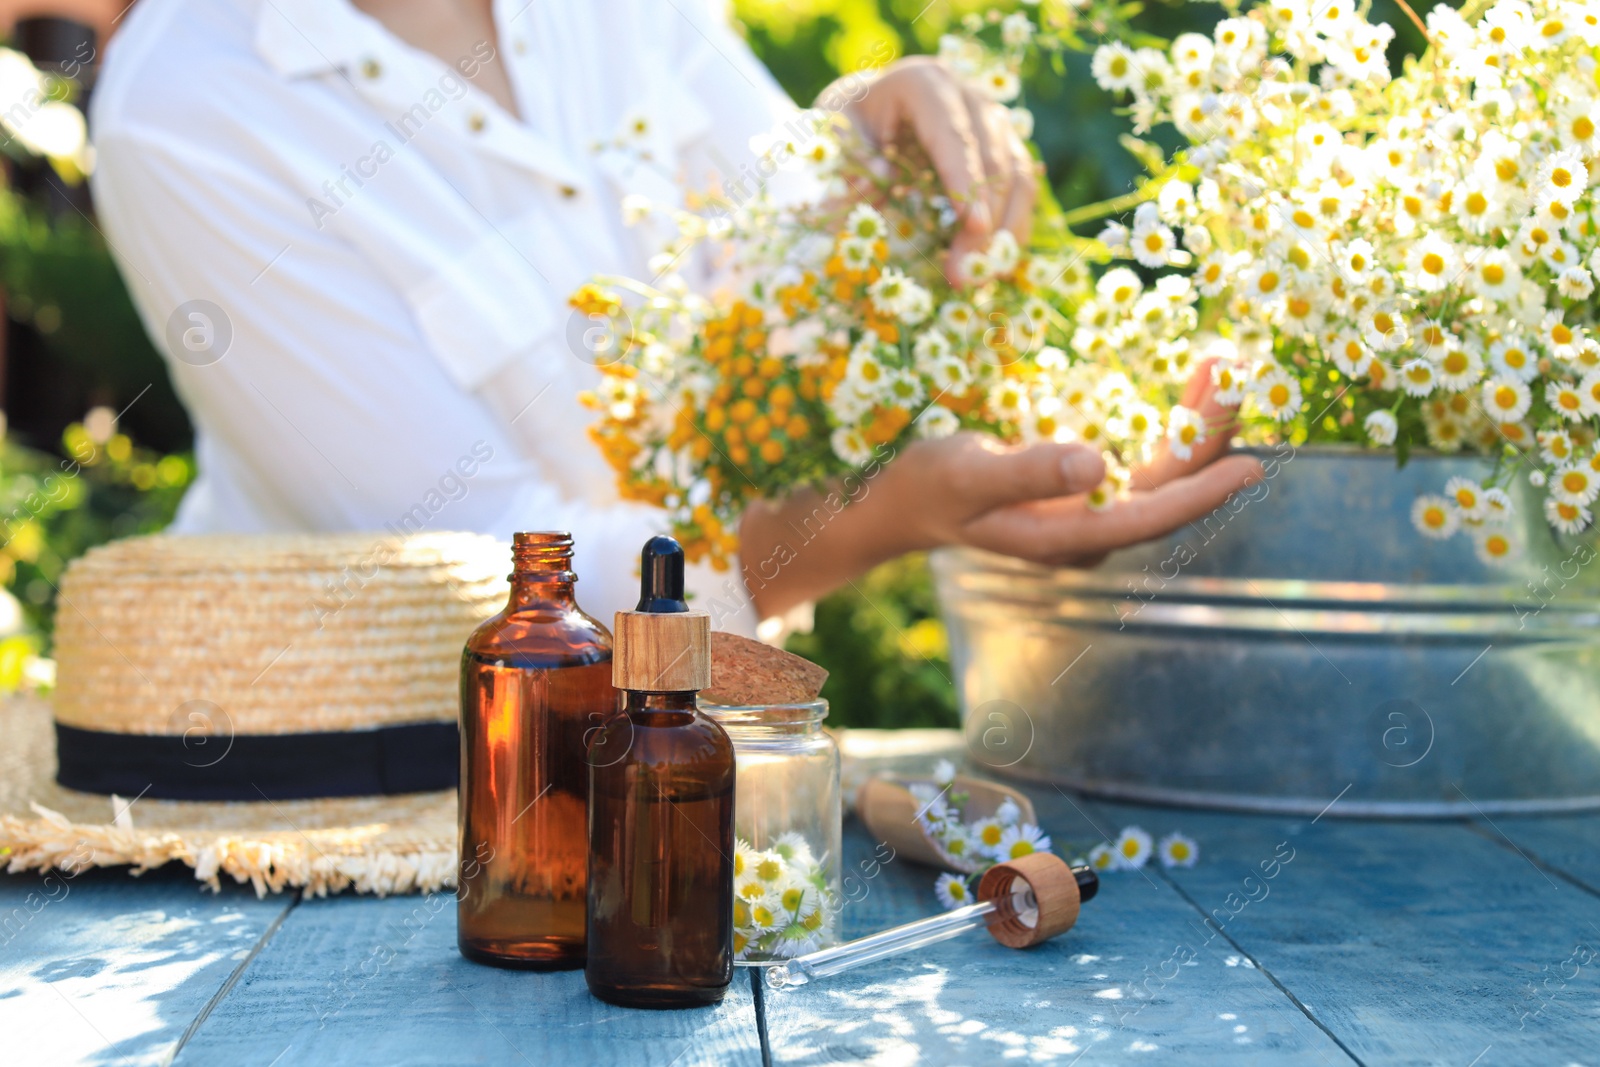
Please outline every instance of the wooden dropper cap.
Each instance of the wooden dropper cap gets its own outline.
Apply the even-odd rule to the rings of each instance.
[[[646,543],[641,554],[641,598],[636,610],[616,612],[614,629],[613,684],[618,689],[648,692],[679,692],[703,690],[711,685],[710,624],[709,614],[690,610],[684,598],[684,555],[681,546],[671,537],[657,536]]]
[[[1098,889],[1098,877],[1090,867],[1074,868],[1053,853],[1037,852],[1020,858],[997,864],[984,873],[977,890],[978,899],[996,904],[996,919],[987,927],[992,936],[1003,945],[1014,948],[1030,947],[1069,930],[1077,920],[1081,903],[1093,897]],[[1017,895],[1024,890],[1031,890],[1034,907],[1019,910]]]

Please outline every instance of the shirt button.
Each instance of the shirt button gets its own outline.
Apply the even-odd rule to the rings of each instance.
[[[569,199],[575,198],[578,194],[578,189],[570,185],[562,185],[559,190],[562,197]]]
[[[487,123],[487,117],[481,112],[473,112],[468,120],[468,128],[475,133],[481,132],[485,127]]]
[[[368,58],[362,62],[361,69],[363,75],[369,79],[376,79],[381,75],[382,71],[381,65],[374,59]]]

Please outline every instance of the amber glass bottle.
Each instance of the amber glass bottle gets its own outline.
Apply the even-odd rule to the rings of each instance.
[[[696,691],[710,685],[709,618],[704,612],[689,612],[683,597],[683,554],[671,538],[656,538],[644,547],[640,609],[616,614],[615,685],[626,691],[623,710],[593,736],[590,746],[590,855],[587,983],[597,997],[626,1006],[664,1008],[713,1004],[721,1001],[732,978],[734,751],[724,730],[696,709]]]
[[[461,865],[458,898],[458,947],[466,958],[493,965],[541,969],[572,968],[584,965],[587,864],[586,815],[587,801],[586,734],[616,714],[617,698],[611,679],[612,640],[605,627],[578,608],[573,591],[572,539],[568,533],[516,533],[510,597],[505,609],[478,628],[467,642],[462,663],[460,830]]]

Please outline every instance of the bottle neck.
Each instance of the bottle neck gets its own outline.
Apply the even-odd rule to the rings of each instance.
[[[665,692],[652,692],[624,690],[624,711],[632,718],[641,719],[653,725],[680,725],[692,720],[697,711],[697,693],[693,691]]]
[[[516,533],[513,542],[513,573],[507,577],[511,585],[509,606],[513,611],[544,606],[558,608],[576,608],[573,588],[577,576],[572,568],[573,544],[571,536],[565,533]]]

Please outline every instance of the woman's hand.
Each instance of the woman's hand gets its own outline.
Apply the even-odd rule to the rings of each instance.
[[[1111,550],[1165,534],[1220,507],[1230,494],[1261,478],[1261,465],[1249,456],[1221,457],[1232,431],[1232,412],[1214,402],[1209,362],[1196,369],[1183,401],[1205,417],[1210,432],[1188,461],[1179,461],[1163,446],[1151,464],[1134,472],[1132,492],[1105,511],[1090,510],[1085,495],[1105,477],[1100,453],[1076,442],[1008,446],[987,435],[967,431],[939,441],[917,441],[858,484],[830,496],[810,491],[748,509],[740,527],[745,580],[764,618],[816,598],[898,554],[948,545],[976,547],[1048,565],[1091,565]]]
[[[891,144],[907,127],[924,149],[960,215],[961,225],[952,243],[946,270],[953,282],[960,283],[959,268],[967,252],[986,250],[997,228],[1009,229],[1025,247],[1028,239],[1037,190],[1038,167],[1012,125],[1007,108],[962,85],[935,59],[918,55],[887,65],[862,95],[841,109],[875,146]],[[818,100],[829,101],[831,87]]]

